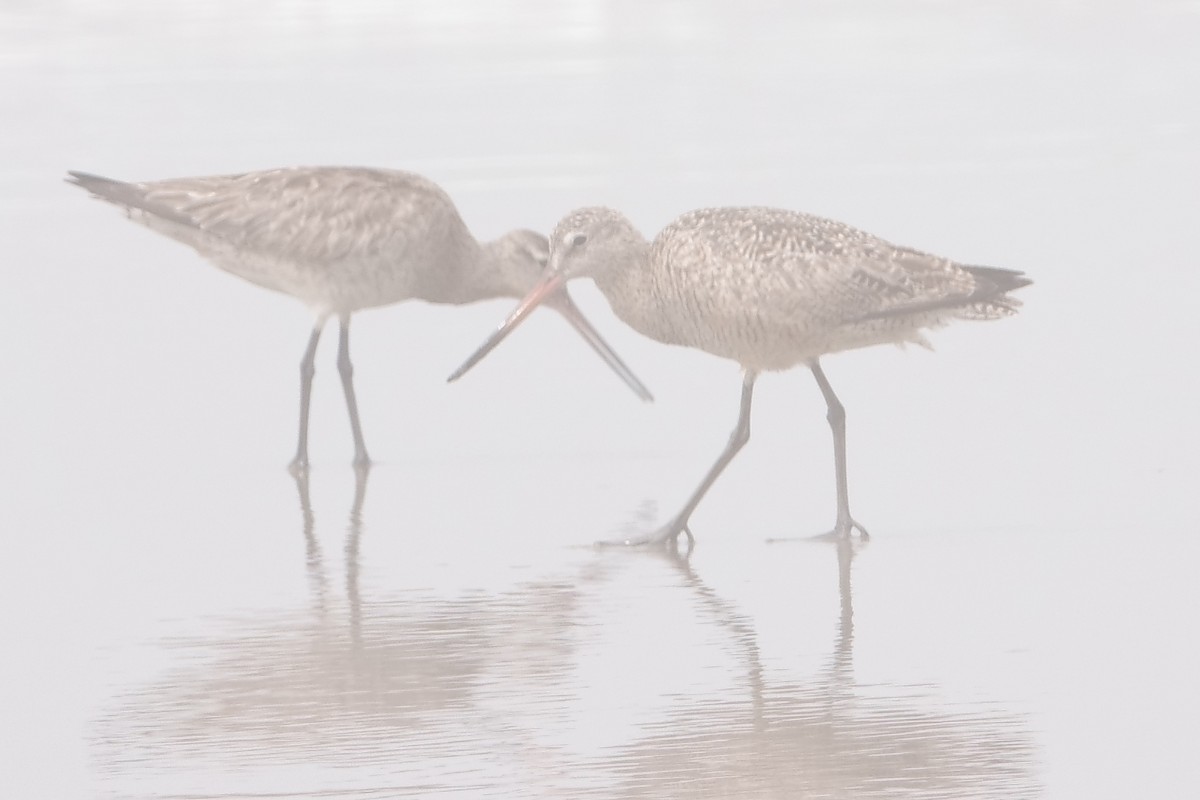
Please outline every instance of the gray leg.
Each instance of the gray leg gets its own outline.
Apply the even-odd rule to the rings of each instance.
[[[366,450],[361,427],[353,384],[353,368],[349,355],[349,328],[350,318],[348,314],[340,316],[340,333],[338,355],[338,369],[340,374],[350,419],[355,446],[355,453],[354,464],[358,466],[369,466],[371,462]]]
[[[750,440],[750,421],[753,387],[758,373],[754,371],[748,370],[744,373],[739,417],[728,443],[701,483],[678,514],[667,524],[651,535],[642,539],[628,539],[617,543],[629,545],[656,544],[676,540],[681,533],[686,534],[691,542],[693,536],[688,528],[689,518],[709,489],[743,446]]]
[[[289,466],[289,470],[294,474],[299,474],[307,471],[309,466],[307,449],[310,400],[313,377],[315,373],[314,360],[321,333],[327,318],[323,316],[317,319],[312,330],[300,367],[301,381],[299,435],[296,455]]]
[[[856,528],[859,532],[863,539],[869,538],[867,531],[851,517],[849,508],[846,457],[845,411],[822,370],[818,360],[814,359],[809,365],[827,404],[827,418],[833,434],[837,497],[837,516],[834,530],[830,533],[839,538],[848,538]]]

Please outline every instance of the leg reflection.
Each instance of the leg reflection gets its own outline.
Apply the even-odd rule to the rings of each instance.
[[[345,550],[346,588],[352,644],[356,649],[361,647],[361,600],[359,580],[360,572],[359,556],[363,524],[362,512],[370,469],[369,462],[355,466],[355,494],[349,517]]]
[[[355,492],[348,519],[344,552],[345,560],[345,586],[352,632],[357,636],[361,612],[361,601],[359,583],[359,555],[363,524],[362,510],[365,500],[370,464],[355,466]],[[325,570],[323,553],[315,531],[315,518],[311,501],[309,471],[293,473],[299,498],[302,522],[302,534],[305,544],[305,560],[310,590],[314,599],[314,610],[324,617],[328,610],[328,580]]]
[[[302,532],[305,544],[306,555],[305,559],[309,585],[314,599],[314,604],[319,614],[324,615],[327,609],[328,584],[324,571],[322,550],[315,534],[315,517],[312,509],[309,484],[309,471],[306,469],[301,471],[294,471],[293,475],[298,491],[302,517]]]

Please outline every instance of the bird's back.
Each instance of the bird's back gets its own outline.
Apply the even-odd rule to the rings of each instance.
[[[1019,303],[1003,293],[1027,282],[1016,273],[992,268],[968,268],[945,259],[893,244],[846,224],[803,213],[762,207],[700,209],[680,216],[657,235],[641,268],[621,271],[608,291],[618,314],[637,329],[661,341],[700,348],[757,369],[783,369],[826,353],[887,342],[921,342],[921,328],[935,327],[957,317],[992,318],[1009,314]]]
[[[423,296],[436,283],[453,279],[457,265],[476,256],[477,247],[448,196],[434,183],[413,173],[366,168],[298,167],[231,175],[171,179],[144,183],[123,183],[81,173],[71,173],[73,181],[100,197],[127,208],[131,218],[192,247],[225,270],[260,285],[293,295],[320,310],[342,312]]]

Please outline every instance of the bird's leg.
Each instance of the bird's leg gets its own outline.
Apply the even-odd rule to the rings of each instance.
[[[355,454],[354,463],[356,467],[369,466],[371,462],[366,450],[361,427],[353,384],[353,368],[349,355],[349,315],[339,316],[340,332],[337,364],[342,383],[350,419],[355,446]]]
[[[289,465],[289,470],[295,475],[307,472],[309,465],[307,449],[310,402],[313,377],[315,373],[314,360],[321,333],[326,320],[326,316],[321,316],[315,321],[300,367],[301,382],[299,432],[297,451],[295,457]]]
[[[750,439],[750,422],[753,388],[757,375],[756,371],[748,370],[744,373],[739,417],[728,443],[701,483],[681,510],[666,524],[646,537],[625,539],[601,544],[646,545],[674,542],[680,534],[687,535],[690,550],[695,541],[688,525],[690,517],[709,489],[735,456]]]
[[[846,457],[845,410],[820,367],[818,360],[814,359],[809,365],[827,404],[827,418],[833,434],[837,497],[837,516],[835,526],[830,536],[841,539],[849,538],[855,529],[863,540],[870,536],[865,528],[851,517],[849,508]]]

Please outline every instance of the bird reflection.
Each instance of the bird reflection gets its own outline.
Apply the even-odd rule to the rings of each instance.
[[[853,561],[865,545],[856,540],[802,545],[815,559],[837,554],[838,608],[824,665],[811,675],[764,657],[758,620],[710,583],[694,560],[677,551],[603,551],[566,560],[547,576],[518,582],[506,589],[436,592],[436,585],[400,587],[395,595],[363,594],[358,581],[366,472],[357,481],[347,529],[345,614],[329,592],[306,483],[297,481],[313,607],[256,616],[236,629],[173,644],[172,667],[153,682],[117,697],[96,723],[93,750],[98,766],[124,793],[135,782],[148,794],[203,795],[194,788],[220,786],[208,793],[232,796],[255,790],[294,795],[293,766],[304,765],[304,791],[329,796],[425,797],[488,786],[491,796],[642,797],[1023,797],[1037,794],[1031,766],[1034,755],[1024,717],[984,707],[951,707],[904,686],[859,686],[854,673]],[[632,634],[626,610],[636,592],[670,592],[683,607],[682,625],[692,625],[733,662],[721,689],[667,690],[657,696],[631,691],[643,675],[623,673],[600,644],[626,651],[647,645]],[[682,671],[704,653],[663,647],[640,654]],[[623,713],[636,721],[618,742],[595,747],[596,730],[619,730]],[[242,783],[215,783],[212,775],[236,775]]]
[[[851,585],[851,564],[854,556],[867,545],[867,539],[854,542],[838,538],[834,543],[837,551],[840,614],[838,634],[835,644],[831,667],[831,674],[842,682],[850,682],[854,622],[853,605]]]
[[[361,597],[359,581],[360,573],[359,567],[360,547],[363,528],[362,508],[365,501],[367,482],[370,469],[369,465],[363,465],[355,468],[356,481],[354,498],[350,513],[344,552],[346,576],[346,588],[350,627],[352,638],[356,646],[361,644],[359,634],[361,626]]]
[[[1041,794],[1032,766],[1036,755],[1024,717],[987,710],[938,708],[930,686],[927,697],[904,687],[859,687],[853,671],[854,618],[851,564],[868,540],[812,541],[814,548],[836,548],[840,612],[828,665],[818,674],[806,680],[770,680],[763,664],[755,622],[705,584],[687,557],[667,548],[663,557],[678,569],[708,618],[729,633],[729,641],[739,648],[746,679],[745,696],[704,697],[680,704],[656,730],[664,731],[634,743],[621,757],[623,782],[615,796],[647,796],[670,789],[673,798],[882,796],[979,798],[1035,797]]]
[[[321,547],[315,536],[315,519],[311,503],[309,484],[309,472],[305,470],[297,470],[292,472],[298,492],[302,518],[302,532],[306,547],[306,566],[311,591],[318,611],[323,614],[327,607],[328,589],[323,563]]]
[[[351,637],[357,640],[361,619],[361,605],[359,557],[363,525],[362,510],[365,502],[367,485],[371,468],[371,464],[360,464],[354,466],[355,482],[355,492],[349,515],[344,550],[345,582]],[[296,485],[301,511],[302,533],[306,549],[306,568],[315,611],[324,619],[328,610],[328,581],[325,571],[322,549],[315,533],[315,517],[311,503],[309,471],[292,471]]]

